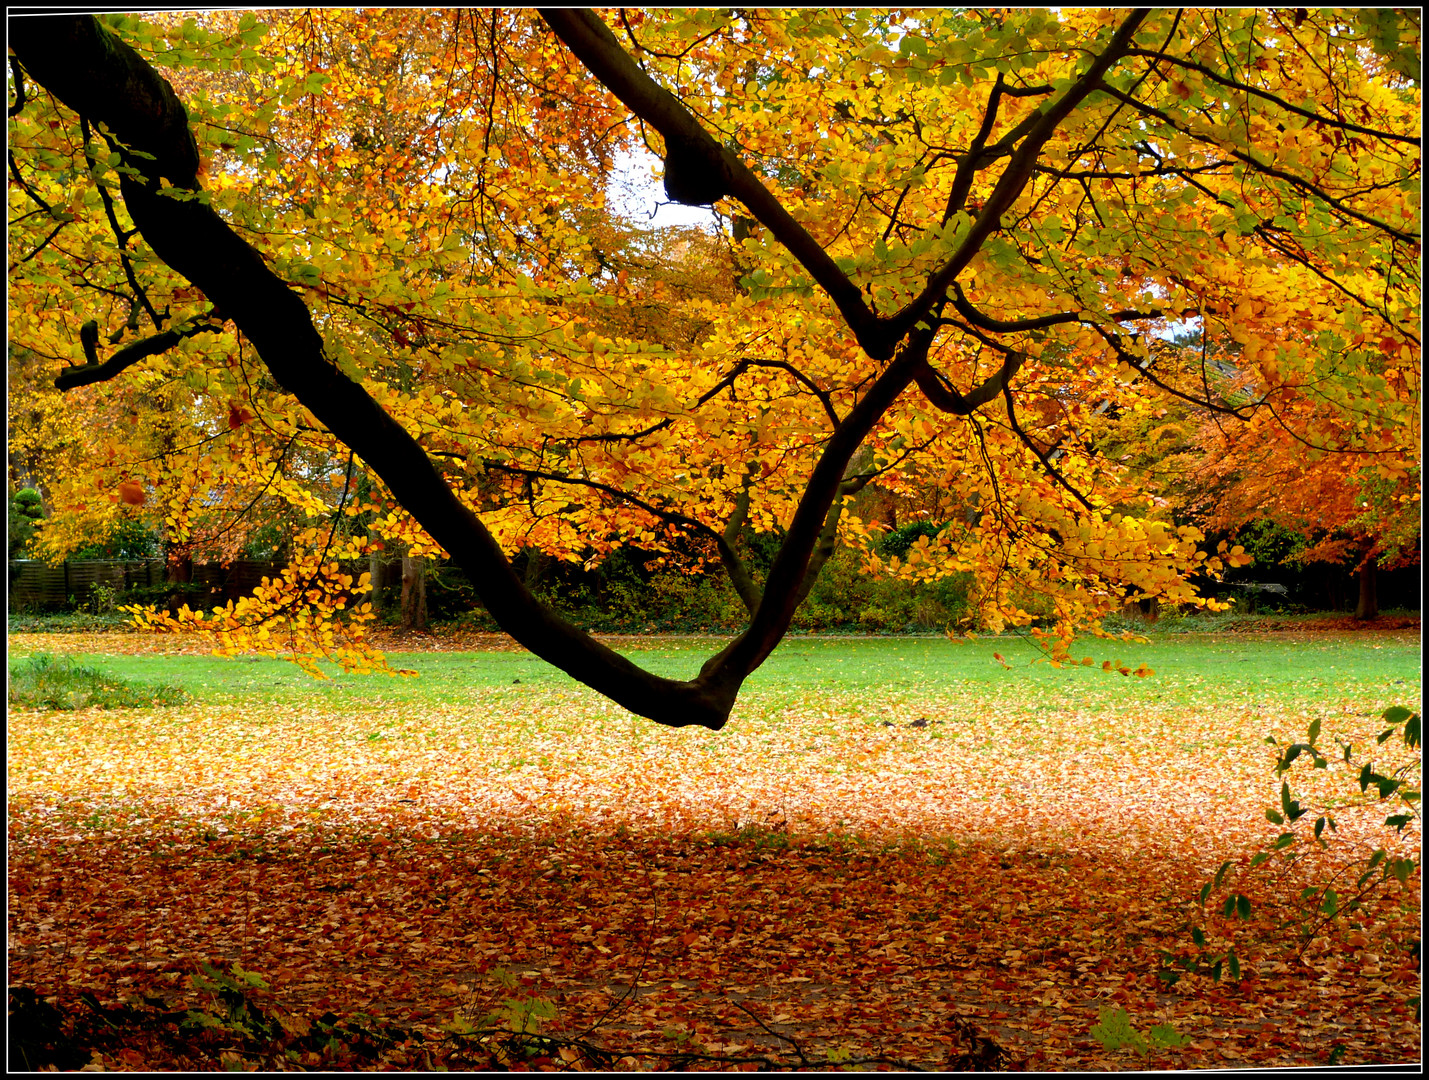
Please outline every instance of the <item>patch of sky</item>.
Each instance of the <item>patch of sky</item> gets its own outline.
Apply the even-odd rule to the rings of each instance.
[[[660,159],[641,146],[616,154],[612,176],[606,191],[607,205],[617,213],[637,225],[660,229],[697,227],[714,233],[720,230],[719,218],[711,208],[676,204],[665,199],[662,181],[657,173],[661,166]]]

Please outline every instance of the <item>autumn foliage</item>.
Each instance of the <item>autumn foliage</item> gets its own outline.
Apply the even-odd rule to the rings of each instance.
[[[1177,406],[1204,426],[1207,461],[1236,462],[1245,505],[1317,491],[1334,475],[1413,478],[1419,452],[1419,27],[1403,12],[1097,9],[1042,11],[580,12],[307,10],[12,20],[10,342],[37,447],[58,442],[47,550],[60,556],[86,514],[151,513],[172,542],[228,546],[264,514],[297,522],[294,571],[241,610],[146,617],[156,625],[218,629],[233,650],[281,641],[296,654],[371,663],[360,580],[341,581],[339,564],[381,546],[456,560],[502,627],[535,652],[634,711],[669,724],[723,725],[740,684],[771,652],[835,543],[865,547],[871,567],[919,578],[971,573],[975,629],[1036,624],[1052,660],[1129,598],[1203,604],[1194,585],[1245,559],[1237,550],[1203,550],[1204,530],[1175,507],[1160,481],[1105,450],[1111,426]],[[747,630],[686,682],[642,672],[533,599],[509,563],[522,548],[591,563],[625,543],[728,575],[751,613]],[[846,501],[865,485],[952,493],[953,524],[886,567]],[[621,156],[646,149],[661,157],[667,197],[714,207],[718,230],[657,231],[620,218],[605,202]],[[777,534],[783,546],[760,581],[738,545],[748,532]],[[1164,345],[1185,324],[1201,330],[1201,356]],[[1386,514],[1413,515],[1416,494],[1402,487],[1386,496]],[[49,379],[76,405],[53,407]]]

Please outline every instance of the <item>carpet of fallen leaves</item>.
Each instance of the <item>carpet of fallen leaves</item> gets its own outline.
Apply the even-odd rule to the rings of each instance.
[[[1419,881],[1383,891],[1370,918],[1342,920],[1305,948],[1284,924],[1300,881],[1241,880],[1256,905],[1251,921],[1224,921],[1191,901],[1224,858],[1244,861],[1277,830],[1262,815],[1278,789],[1264,744],[1266,718],[1247,709],[1142,711],[1120,725],[1077,707],[1033,714],[944,692],[926,692],[905,722],[873,724],[820,698],[769,713],[752,701],[724,733],[664,729],[636,721],[583,690],[515,686],[490,699],[383,716],[241,701],[148,711],[9,714],[9,979],[75,1014],[88,997],[96,1064],[109,1068],[495,1066],[490,1049],[444,1041],[439,1025],[531,996],[552,1000],[559,1015],[543,1029],[610,1048],[745,1056],[804,1050],[896,1059],[928,1070],[948,1067],[974,1029],[1007,1051],[1007,1066],[1038,1070],[1344,1065],[1418,1061],[1421,1029],[1405,999],[1418,993]],[[203,1004],[190,979],[203,962],[261,973],[269,984],[251,1000],[286,1020],[291,1055],[268,1057],[221,1031],[182,1043],[161,1023],[102,1040],[127,1004],[175,1011]],[[1190,973],[1168,989],[1156,976],[1164,951],[1190,958],[1192,923],[1244,959],[1239,983]],[[1089,1034],[1105,1007],[1123,1008],[1138,1031],[1168,1023],[1189,1040],[1179,1049],[1107,1050]],[[1333,851],[1304,871],[1311,876],[1385,841],[1379,812],[1344,814]],[[186,648],[173,638],[75,637],[43,647],[107,652]],[[308,1035],[322,1017],[361,1017],[367,1033],[325,1051]],[[1371,742],[1380,723],[1361,704],[1339,721],[1345,736]],[[533,1059],[535,1068],[580,1065],[574,1055]],[[612,1059],[625,1066],[668,1066],[674,1058]]]

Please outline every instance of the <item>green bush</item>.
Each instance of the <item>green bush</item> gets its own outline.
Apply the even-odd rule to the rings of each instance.
[[[424,584],[428,621],[434,623],[450,622],[481,604],[466,574],[459,568],[451,564],[435,566],[429,563]],[[393,590],[393,595],[384,606],[394,618],[400,619],[400,588]]]
[[[10,669],[8,700],[9,706],[47,710],[73,710],[87,707],[109,709],[181,705],[191,699],[182,688],[164,684],[151,686],[104,673],[95,668],[78,665],[70,658],[38,653],[24,663]]]
[[[794,616],[793,628],[806,631],[844,629],[886,633],[919,630],[941,630],[965,617],[972,578],[970,574],[955,574],[930,583],[910,582],[890,576],[878,577],[867,574],[858,553],[846,548],[838,550],[826,563],[806,602]],[[906,539],[909,546],[917,535],[930,535],[925,532],[914,532]]]
[[[921,537],[933,537],[942,531],[943,526],[929,521],[915,521],[887,532],[880,543],[880,552],[886,557],[896,556],[900,558],[906,557],[915,540]]]
[[[8,544],[9,558],[14,559],[24,557],[34,533],[36,525],[43,517],[43,509],[40,494],[34,488],[25,488],[16,492],[9,501],[8,514]]]
[[[708,629],[737,629],[748,620],[747,609],[721,571],[713,570],[709,573],[698,575],[669,572],[656,575],[650,582],[652,605],[658,613],[653,620],[662,629],[685,632]]]
[[[26,612],[10,611],[8,618],[8,632],[12,633],[88,633],[127,629],[130,625],[130,619],[126,613],[115,611],[96,613],[81,610],[57,611],[30,611]]]
[[[1294,561],[1299,554],[1309,546],[1304,536],[1273,521],[1261,519],[1253,521],[1241,528],[1234,538],[1256,560],[1245,572],[1260,578],[1272,569]]]
[[[155,557],[162,554],[160,538],[154,530],[137,518],[124,517],[115,521],[108,533],[73,552],[68,558],[75,560],[104,559],[141,559]]]

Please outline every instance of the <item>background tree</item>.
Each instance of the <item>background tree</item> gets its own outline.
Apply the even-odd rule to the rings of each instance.
[[[966,525],[913,543],[899,566],[914,577],[971,573],[983,626],[1030,623],[1026,594],[1042,593],[1051,656],[1130,596],[1196,602],[1186,576],[1224,565],[1196,548],[1203,534],[1173,520],[1154,482],[1097,450],[1099,425],[1187,400],[1231,425],[1316,396],[1306,421],[1325,450],[1417,460],[1418,100],[1411,17],[1248,11],[1043,13],[615,13],[312,13],[228,16],[156,26],[125,17],[13,19],[12,220],[21,307],[11,334],[102,379],[133,363],[203,385],[208,408],[255,435],[234,473],[263,474],[314,515],[372,514],[368,538],[313,526],[290,576],[249,608],[220,617],[230,645],[253,645],[282,611],[315,649],[331,637],[345,587],[331,557],[390,540],[417,555],[444,551],[464,567],[496,621],[528,648],[631,709],[665,723],[722,726],[741,683],[775,647],[839,533],[864,534],[844,503],[873,479],[958,491]],[[749,627],[687,682],[653,676],[594,641],[531,596],[507,555],[529,547],[575,559],[683,535],[712,546],[750,611]],[[725,241],[740,287],[690,297],[683,309],[706,316],[694,339],[625,315],[628,282],[601,266],[605,186],[616,147],[639,137],[663,154],[667,194],[734,217]],[[1158,341],[1192,318],[1209,341],[1235,340],[1251,384],[1246,401],[1227,400],[1200,365],[1169,360]],[[147,325],[146,336],[103,360],[72,319],[108,304]],[[764,581],[755,581],[729,538],[744,526],[782,538]],[[271,468],[276,448],[291,445],[341,469]],[[1413,391],[1374,397],[1367,385],[1411,369]],[[382,481],[365,504],[350,498],[358,468]],[[335,507],[315,493],[324,476],[344,493]],[[173,72],[192,113],[154,67]]]
[[[1315,401],[1297,398],[1284,402],[1286,422],[1277,422],[1268,412],[1234,428],[1209,423],[1200,431],[1201,455],[1192,475],[1201,493],[1201,519],[1213,530],[1235,530],[1256,521],[1269,523],[1302,538],[1294,554],[1295,563],[1347,563],[1355,572],[1358,588],[1355,617],[1368,620],[1378,615],[1377,569],[1417,564],[1420,557],[1421,469],[1390,446],[1387,452],[1325,453],[1325,433],[1335,430],[1336,421],[1315,414]],[[1401,373],[1395,371],[1390,380],[1378,379],[1382,395],[1411,397]],[[1347,440],[1350,433],[1339,431],[1334,442]]]

